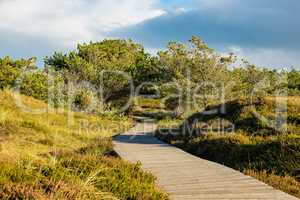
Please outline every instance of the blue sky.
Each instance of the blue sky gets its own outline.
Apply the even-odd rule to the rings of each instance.
[[[78,43],[101,40],[105,38],[130,38],[144,45],[147,50],[152,53],[164,48],[169,41],[176,41],[185,42],[193,35],[198,35],[212,47],[223,53],[232,52],[260,66],[278,68],[295,66],[294,68],[300,69],[300,1],[296,0],[173,0],[66,0],[0,0],[0,56],[10,55],[15,58],[37,56],[41,59],[45,56],[50,55],[55,51],[66,51],[74,49]]]

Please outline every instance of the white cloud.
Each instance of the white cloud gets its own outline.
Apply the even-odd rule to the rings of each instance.
[[[292,0],[264,1],[255,0],[251,1],[235,0],[197,0],[175,1],[149,0],[0,0],[0,56],[11,55],[16,58],[32,56],[44,57],[55,51],[66,51],[74,48],[76,43],[101,40],[105,37],[130,37],[146,45],[146,49],[153,54],[159,48],[170,40],[184,41],[192,35],[198,34],[224,52],[230,51],[260,66],[281,67],[291,67],[300,68],[300,58],[299,39],[299,21],[297,15],[300,6],[299,1]],[[150,20],[137,26],[130,26],[145,21]],[[148,20],[161,15],[165,15],[156,19]],[[120,34],[113,34],[114,30]],[[226,49],[228,45],[233,45]]]
[[[12,32],[21,35],[33,37],[43,37],[54,42],[61,43],[68,47],[78,42],[98,39],[102,39],[105,32],[118,28],[139,23],[143,21],[164,14],[163,10],[159,8],[157,0],[70,0],[11,0],[2,0],[0,3],[0,32]]]
[[[278,69],[287,68],[287,69],[292,67],[298,69],[300,69],[300,63],[299,59],[300,55],[300,51],[298,50],[286,50],[280,49],[260,48],[252,49],[248,48],[244,48],[237,46],[232,46],[228,48],[228,51],[233,53],[239,57],[239,58],[243,58],[261,67],[277,68]]]

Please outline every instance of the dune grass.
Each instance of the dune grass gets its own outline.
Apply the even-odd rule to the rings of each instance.
[[[202,158],[223,164],[252,176],[276,188],[300,198],[300,122],[299,124],[300,116],[300,97],[294,97],[282,98],[278,101],[273,97],[269,97],[259,101],[258,103],[254,104],[255,112],[263,116],[267,119],[275,119],[276,104],[286,102],[288,110],[286,128],[285,132],[279,132],[272,127],[258,119],[253,112],[253,106],[242,100],[238,101],[228,102],[226,105],[227,112],[209,115],[205,115],[201,113],[196,113],[179,126],[179,134],[175,135],[168,132],[157,132],[157,136],[163,140],[184,150]],[[228,133],[217,130],[218,123],[214,123],[221,119],[227,121],[235,125],[235,132]],[[165,126],[170,125],[174,128],[172,121],[165,120],[160,123]],[[186,135],[184,131],[187,126],[192,130],[192,135]],[[211,126],[209,133],[204,131],[208,130],[201,127],[201,123],[205,123],[205,127]],[[213,106],[210,108],[219,108],[219,106]]]
[[[139,163],[133,165],[123,161],[114,154],[111,137],[126,130],[132,126],[133,122],[129,118],[114,116],[108,117],[67,112],[66,110],[49,110],[44,113],[36,115],[24,112],[15,104],[10,91],[0,91],[0,199],[117,199],[167,199],[166,195],[161,190],[155,186],[155,179],[151,174],[143,172]],[[30,97],[22,96],[24,104],[32,108],[47,108],[46,104]]]

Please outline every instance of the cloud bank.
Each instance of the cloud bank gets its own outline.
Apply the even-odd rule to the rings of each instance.
[[[79,42],[103,39],[105,33],[114,29],[124,27],[131,25],[137,24],[143,21],[163,14],[164,10],[160,9],[156,0],[112,0],[108,1],[104,0],[66,0],[62,1],[58,0],[2,0],[0,3],[0,56],[7,54],[17,55],[20,56],[25,55],[29,52],[41,54],[48,54],[49,51],[53,51],[52,47],[56,46],[60,49],[65,48],[70,48]],[[35,51],[34,47],[42,47]]]
[[[115,31],[109,35],[122,36],[126,36],[144,43],[150,48],[161,48],[166,45],[169,40],[178,41],[187,41],[191,35],[199,35],[211,46],[223,52],[233,51],[239,55],[248,58],[253,62],[259,65],[278,67],[288,67],[293,66],[300,69],[300,60],[296,58],[300,56],[300,20],[300,14],[297,9],[300,9],[300,1],[288,0],[283,1],[257,0],[248,1],[234,0],[216,0],[214,1],[202,0],[189,1],[198,7],[179,14],[170,12],[139,24]]]
[[[76,43],[93,41],[105,38],[131,38],[141,43],[145,44],[146,48],[153,51],[164,48],[169,41],[186,41],[193,35],[199,35],[211,46],[222,52],[233,52],[248,59],[255,64],[280,68],[293,66],[300,69],[300,20],[300,1],[296,0],[247,0],[152,0],[67,0],[63,1],[55,0],[0,0],[0,56],[9,55],[16,57],[43,56],[51,54],[55,50],[66,50],[73,49]]]

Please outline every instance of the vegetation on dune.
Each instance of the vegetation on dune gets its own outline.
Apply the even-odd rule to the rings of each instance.
[[[56,53],[49,57],[45,57],[45,69],[38,69],[35,65],[35,59],[23,60],[13,60],[8,57],[0,58],[0,89],[19,86],[21,93],[43,100],[51,102],[55,106],[66,106],[70,94],[74,97],[73,101],[77,110],[94,111],[99,109],[99,106],[91,110],[89,105],[96,101],[103,101],[105,107],[100,109],[112,109],[111,106],[118,108],[120,99],[124,99],[120,106],[126,104],[130,95],[148,94],[155,95],[165,101],[166,110],[176,110],[177,114],[186,116],[207,106],[213,104],[221,103],[221,100],[233,100],[239,97],[277,95],[275,91],[286,90],[288,95],[300,95],[300,72],[294,69],[289,71],[281,71],[259,68],[246,61],[236,64],[237,59],[233,54],[221,55],[209,47],[199,37],[192,37],[188,44],[184,44],[176,42],[170,42],[166,50],[158,52],[156,56],[146,53],[142,45],[137,44],[130,40],[107,40],[78,45],[77,49],[67,53]],[[131,86],[135,87],[137,93],[133,94]],[[226,94],[223,98],[221,92]]]
[[[300,198],[300,153],[300,146],[299,117],[300,101],[299,97],[289,97],[287,100],[288,111],[287,120],[287,124],[282,124],[286,128],[285,132],[280,132],[269,124],[264,122],[257,117],[257,112],[269,120],[274,120],[275,116],[276,100],[273,96],[258,100],[254,105],[244,100],[228,102],[225,104],[226,112],[219,112],[224,105],[212,106],[208,107],[206,111],[216,109],[219,111],[213,114],[198,113],[193,115],[181,124],[178,134],[172,134],[160,132],[157,135],[163,140],[202,158],[217,162],[241,171],[277,188],[296,196]],[[235,125],[235,134],[226,131],[228,123]],[[278,101],[281,102],[287,98],[280,97]],[[171,120],[167,125],[173,125]],[[191,131],[189,136],[187,131]],[[177,121],[177,128],[179,127]]]
[[[112,147],[111,136],[119,133],[127,129],[132,126],[132,121],[125,117],[102,117],[77,113],[70,113],[74,116],[74,120],[68,124],[68,115],[67,111],[58,110],[38,115],[21,112],[23,111],[14,104],[11,91],[0,91],[0,146],[0,199],[7,199],[113,199],[117,197],[121,199],[163,199],[167,196],[159,191],[154,184],[155,178],[151,175],[142,171],[140,164],[133,165],[123,161],[114,154]],[[46,108],[46,104],[30,97],[22,96],[22,100],[27,106],[35,108]]]
[[[300,185],[299,181],[295,179],[295,178],[288,175],[280,176],[277,175],[273,173],[269,173],[265,171],[258,171],[250,170],[246,170],[243,172],[247,175],[257,178],[257,179],[266,183],[273,186],[273,187],[283,191],[285,191],[297,197],[299,197],[300,195],[299,189]]]
[[[237,135],[213,135],[201,136],[186,140],[186,138],[178,137],[173,137],[170,135],[160,135],[159,137],[165,141],[185,150],[186,151],[202,158],[217,162],[241,171],[269,184],[274,187],[296,196],[300,198],[299,182],[299,178],[300,157],[299,153],[300,149],[299,138],[297,140],[293,138],[287,139],[279,139],[272,137],[250,137],[243,134],[239,134]]]
[[[221,119],[224,131],[228,128],[233,128],[237,131],[240,131],[250,136],[264,136],[273,135],[300,134],[299,130],[300,126],[299,120],[300,118],[300,101],[299,97],[267,97],[263,98],[254,99],[250,101],[246,99],[240,99],[232,101],[229,101],[223,104],[210,106],[206,108],[205,112],[196,113],[187,118],[185,122],[181,126],[182,132],[191,132],[191,135],[201,134],[201,129],[208,124],[210,125],[213,131],[213,122]],[[284,116],[282,124],[278,124],[278,114]],[[280,113],[280,109],[286,109],[288,113]],[[211,111],[213,113],[206,114]],[[227,121],[227,127],[225,126]],[[228,126],[233,125],[234,127]]]
[[[135,43],[130,40],[105,40],[101,42],[78,45],[78,49],[68,54],[56,53],[52,56],[45,59],[45,63],[49,69],[62,73],[65,81],[75,81],[77,84],[84,81],[89,82],[95,88],[85,88],[90,90],[93,89],[97,91],[102,90],[102,97],[99,93],[94,94],[99,98],[106,102],[110,100],[114,100],[129,95],[130,89],[130,84],[138,85],[147,81],[156,81],[161,79],[164,70],[158,64],[158,59],[146,53],[141,45]]]
[[[210,48],[200,38],[193,36],[188,44],[170,42],[166,50],[161,51],[156,55],[147,54],[142,46],[130,40],[106,40],[78,45],[76,49],[68,53],[57,53],[45,58],[45,68],[38,68],[35,64],[36,58],[15,60],[8,57],[0,58],[0,199],[96,199],[116,197],[122,199],[166,199],[166,195],[155,187],[153,175],[142,172],[139,164],[133,165],[126,163],[115,156],[112,148],[111,137],[116,134],[125,130],[133,124],[127,115],[141,115],[157,119],[159,126],[163,129],[158,136],[164,140],[198,156],[221,163],[242,171],[282,190],[299,197],[299,172],[300,86],[300,71],[295,69],[289,70],[274,70],[258,67],[244,60],[237,62],[237,57],[232,54],[222,55]],[[15,104],[10,90],[15,90],[27,96],[20,96],[25,106],[48,111],[38,115],[25,113]],[[177,134],[161,134],[169,128]],[[286,124],[285,120],[286,103],[288,111]],[[208,114],[201,111],[218,110]],[[234,124],[235,134],[228,135],[232,130]],[[128,103],[127,109],[121,109]],[[200,135],[208,132],[212,134]]]

